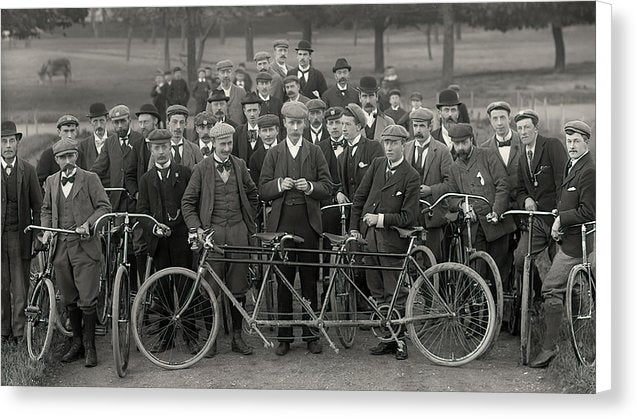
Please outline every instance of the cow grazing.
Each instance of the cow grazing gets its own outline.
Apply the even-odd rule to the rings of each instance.
[[[52,82],[52,77],[56,75],[63,75],[65,80],[65,84],[71,80],[71,67],[70,60],[66,58],[58,58],[56,59],[50,59],[43,64],[38,74],[40,78],[40,82],[41,84],[45,81],[45,77],[48,77],[49,82]]]

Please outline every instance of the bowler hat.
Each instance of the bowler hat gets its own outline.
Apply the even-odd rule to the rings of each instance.
[[[567,122],[564,126],[564,132],[568,134],[572,132],[578,133],[587,138],[590,138],[591,134],[591,127],[586,123],[580,120],[574,120]]]
[[[150,132],[146,141],[147,143],[156,144],[162,144],[167,143],[171,140],[172,136],[171,132],[166,129],[155,129]]]
[[[453,90],[447,89],[440,92],[438,98],[438,102],[436,105],[437,109],[445,106],[454,106],[462,104],[459,99],[458,93]]]
[[[104,103],[94,103],[89,106],[89,111],[88,115],[86,115],[89,119],[108,115],[108,111]]]
[[[491,116],[490,115],[493,110],[505,110],[509,115],[511,112],[511,108],[509,104],[507,102],[503,101],[496,101],[489,104],[486,109],[487,115]]]
[[[138,117],[143,114],[147,114],[155,116],[157,119],[161,119],[158,111],[156,107],[152,104],[142,104],[139,111],[134,114]]]
[[[1,136],[8,136],[15,135],[18,141],[22,138],[22,133],[18,132],[15,123],[12,121],[3,121],[1,124]]]
[[[110,119],[114,121],[115,120],[124,118],[130,116],[130,109],[125,105],[116,105],[110,110],[109,115]]]
[[[470,137],[473,137],[473,130],[471,125],[464,123],[458,123],[456,124],[452,124],[448,129],[448,134],[452,142],[460,142]]]
[[[79,122],[77,118],[75,116],[66,114],[60,117],[57,122],[56,127],[59,129],[61,126],[66,125],[75,124],[73,125],[79,126]]]
[[[211,102],[222,101],[228,102],[229,101],[229,97],[227,97],[223,91],[223,90],[218,89],[214,89],[210,94],[207,100],[207,102]]]
[[[377,93],[380,88],[377,81],[375,77],[369,76],[363,76],[360,80],[359,87],[356,89],[364,93]]]
[[[249,92],[249,93],[245,95],[245,97],[241,100],[241,104],[243,105],[248,104],[259,104],[263,103],[263,100],[257,94],[253,92]]]
[[[335,63],[332,69],[334,73],[338,70],[341,69],[346,69],[351,72],[351,67],[347,61],[346,58],[338,58]]]
[[[386,126],[381,135],[381,140],[398,140],[405,141],[409,138],[409,134],[407,130],[401,125],[393,124]]]
[[[262,71],[258,73],[255,78],[256,82],[261,81],[269,81],[271,82],[273,80],[272,75],[267,72],[263,71]]]
[[[52,150],[55,156],[66,153],[70,151],[78,151],[78,142],[74,140],[68,138],[64,138],[52,145]]]
[[[280,124],[280,121],[278,116],[273,114],[264,114],[266,115],[261,115],[258,119],[258,124],[259,128],[264,128],[273,126],[277,126],[277,128]]]
[[[537,125],[539,121],[539,116],[534,110],[530,109],[523,109],[525,110],[520,110],[514,117],[514,122],[516,123],[521,120],[526,119],[530,119],[532,120],[534,125],[537,126]]]
[[[290,102],[285,102],[282,107],[281,111],[281,115],[285,117],[293,118],[298,119],[306,119],[308,116],[308,110],[306,106],[302,103],[297,101]]]
[[[296,45],[298,46],[294,49],[297,51],[301,50],[305,50],[311,53],[313,52],[310,41],[302,40]]]

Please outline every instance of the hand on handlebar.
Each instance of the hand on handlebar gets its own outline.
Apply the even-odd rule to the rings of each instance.
[[[337,203],[340,204],[348,203],[350,202],[346,195],[344,193],[340,192],[338,192],[336,196]]]
[[[166,237],[170,237],[171,233],[171,229],[166,225],[161,223],[159,223],[154,226],[153,230],[153,234],[156,236],[161,238]]]
[[[471,205],[467,205],[464,201],[460,203],[460,207],[466,217],[470,218],[471,222],[475,222],[477,219],[477,217]]]
[[[90,230],[87,223],[84,224],[80,226],[75,229],[75,232],[80,235],[81,238],[85,238],[89,237],[90,233]]]
[[[538,211],[536,203],[531,197],[527,197],[525,200],[524,204],[526,212],[527,211]]]
[[[420,191],[420,196],[423,197],[430,195],[432,190],[430,186],[424,184],[420,186],[419,193]]]
[[[555,218],[555,219],[551,229],[551,234],[552,238],[556,241],[560,240],[560,237],[562,233],[560,232],[561,224],[560,218],[559,216]]]
[[[362,237],[361,233],[357,230],[351,230],[350,233],[350,235],[356,238],[357,240],[361,240],[362,238]]]
[[[38,236],[38,238],[44,245],[48,244],[51,239],[52,235],[52,232],[48,231],[44,231],[44,233],[40,236]]]
[[[486,215],[487,222],[494,224],[496,224],[498,223],[500,218],[496,212],[494,211],[492,211],[492,212]]]

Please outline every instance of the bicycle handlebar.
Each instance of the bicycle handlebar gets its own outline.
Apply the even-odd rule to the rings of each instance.
[[[485,203],[490,204],[490,203],[485,197],[477,195],[466,194],[458,193],[445,193],[437,199],[434,203],[429,205],[429,209],[432,209],[438,205],[439,203],[448,198],[463,198],[467,200],[471,199],[484,201]],[[424,200],[419,201],[424,204],[430,204]]]
[[[588,222],[576,224],[568,226],[562,226],[559,231],[560,233],[564,233],[564,231],[569,229],[580,228],[582,232],[586,234],[587,235],[592,233],[595,232],[596,228],[596,221],[590,221],[592,222]],[[590,229],[589,231],[589,227],[593,227]]]
[[[550,216],[557,217],[558,213],[556,209],[555,209],[550,212],[542,211],[538,211],[516,210],[510,210],[506,211],[500,215],[500,218],[504,219],[503,218],[508,215],[513,215],[544,216]]]
[[[77,232],[74,230],[69,230],[57,228],[46,227],[34,225],[28,225],[24,230],[25,234],[26,233],[31,230],[35,230],[48,231],[58,233],[62,233],[79,235],[82,239],[83,238],[89,237],[89,234],[81,234]]]
[[[134,213],[122,212],[115,212],[113,213],[108,213],[101,216],[97,219],[95,223],[93,228],[94,230],[94,234],[96,234],[99,228],[100,223],[104,220],[108,218],[116,218],[121,217],[130,218],[143,218],[148,219],[156,225],[160,224],[155,218],[149,215],[145,214]]]
[[[350,206],[354,205],[353,204],[352,202],[346,202],[348,203],[337,204],[333,204],[325,206],[320,208],[321,211],[333,208],[342,208]]]

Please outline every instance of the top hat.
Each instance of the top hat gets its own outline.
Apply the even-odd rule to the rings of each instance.
[[[100,103],[92,103],[89,108],[89,112],[87,116],[89,119],[108,115],[109,112],[105,105],[106,104]]]

